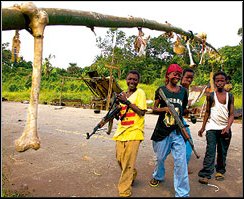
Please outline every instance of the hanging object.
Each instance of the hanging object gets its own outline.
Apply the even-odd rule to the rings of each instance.
[[[213,49],[207,48],[207,52],[210,58],[213,59],[217,56],[216,55],[215,51],[211,50]]]
[[[184,54],[185,50],[185,48],[182,44],[180,40],[180,38],[177,34],[177,38],[175,42],[174,41],[174,45],[173,49],[174,53],[179,54],[177,55],[181,55]]]
[[[188,39],[186,43],[187,48],[190,60],[190,68],[192,68],[196,66],[196,65],[193,60],[191,51],[190,46],[190,39]]]
[[[138,54],[138,56],[146,55],[146,51],[145,51],[147,43],[150,38],[150,34],[147,38],[144,38],[144,34],[142,30],[142,28],[138,28],[138,35],[135,40],[134,45],[135,50]]]
[[[162,33],[162,37],[167,38],[165,39],[170,39],[174,38],[174,33],[171,31],[166,31],[163,35]],[[165,20],[165,24],[170,27],[173,26],[171,24],[166,21]]]
[[[20,44],[21,42],[19,38],[19,30],[17,30],[16,29],[15,34],[12,41],[12,52],[11,61],[15,63],[19,62],[20,58],[19,56],[20,48]]]
[[[202,64],[204,53],[205,55],[206,49],[206,44],[207,34],[203,32],[199,33],[198,32],[197,36],[202,39],[202,43],[201,46],[202,44],[201,52],[201,56],[199,64]]]
[[[91,26],[89,27],[96,37],[95,28],[94,26],[93,26]]]

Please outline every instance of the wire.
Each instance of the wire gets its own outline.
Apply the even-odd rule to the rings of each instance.
[[[206,185],[217,188],[215,190],[215,192],[217,192],[219,191],[219,187],[216,185],[207,183],[209,184]]]

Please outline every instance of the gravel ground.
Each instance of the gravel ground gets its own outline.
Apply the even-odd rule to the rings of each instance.
[[[115,158],[115,142],[111,140],[112,136],[105,133],[107,126],[105,125],[103,130],[99,131],[88,140],[86,138],[86,132],[91,133],[93,129],[106,113],[104,110],[99,114],[95,114],[93,110],[89,109],[43,105],[38,105],[38,134],[41,140],[41,148],[37,150],[30,149],[21,153],[14,150],[14,140],[20,137],[23,131],[26,121],[28,104],[12,102],[2,102],[2,132],[1,136],[2,144],[2,169],[4,176],[2,180],[4,189],[9,191],[24,194],[28,196],[43,197],[118,197],[117,185],[120,174],[120,171]],[[202,165],[206,145],[205,136],[201,138],[196,135],[201,126],[200,121],[195,124],[189,123],[194,142],[195,147],[201,158],[197,160],[193,153],[189,168],[194,172],[190,175],[191,197],[243,197],[243,186],[242,121],[235,121],[232,127],[233,135],[228,153],[227,162],[227,171],[225,181],[217,181],[213,178],[209,182],[219,187],[219,191],[215,192],[216,188],[198,183],[198,178],[197,174]],[[166,179],[158,187],[153,188],[148,185],[154,167],[155,161],[150,137],[157,121],[157,115],[147,114],[145,126],[145,139],[141,144],[138,156],[137,163],[138,176],[133,187],[133,193],[132,197],[174,197],[173,176],[173,159],[170,154],[166,161]],[[113,132],[115,130],[117,121],[115,121],[113,127]]]

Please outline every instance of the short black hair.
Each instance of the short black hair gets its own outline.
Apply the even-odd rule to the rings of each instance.
[[[231,81],[231,76],[228,75],[227,78],[227,80]]]
[[[183,70],[183,72],[182,76],[184,76],[186,72],[190,72],[194,74],[195,73],[191,68],[187,68]]]
[[[127,77],[129,74],[136,74],[138,76],[138,80],[140,80],[140,75],[138,71],[136,70],[131,70],[127,73]]]
[[[226,73],[222,71],[219,71],[217,72],[213,75],[213,80],[215,81],[216,76],[221,75],[223,75],[227,81],[227,74]]]

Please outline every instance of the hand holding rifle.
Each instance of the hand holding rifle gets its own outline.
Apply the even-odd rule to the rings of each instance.
[[[91,134],[87,133],[87,139],[89,139],[92,135],[96,133],[97,130],[103,127],[106,123],[112,121],[115,117],[118,121],[119,117],[119,115],[121,107],[119,106],[118,106],[113,110],[108,112],[96,126],[93,130],[93,132]],[[107,134],[110,134],[110,131],[108,131]]]
[[[180,119],[178,114],[175,109],[173,104],[171,104],[165,95],[162,89],[160,87],[159,92],[160,97],[165,101],[165,102],[170,111],[173,116],[175,120],[177,125],[179,126],[181,133],[181,134],[185,140],[187,140],[190,144],[195,155],[196,155],[197,159],[201,158],[200,157],[195,150],[194,145],[188,134],[186,130],[186,128]]]
[[[111,107],[108,112],[102,119],[95,127],[93,130],[93,132],[91,134],[87,133],[87,139],[88,139],[94,134],[95,134],[98,129],[102,128],[105,124],[109,122],[109,129],[107,133],[108,134],[110,134],[112,126],[112,123],[114,118],[118,120],[119,119],[119,115],[121,108],[120,104],[119,106],[118,104],[117,97],[115,97],[113,102],[111,106]]]

